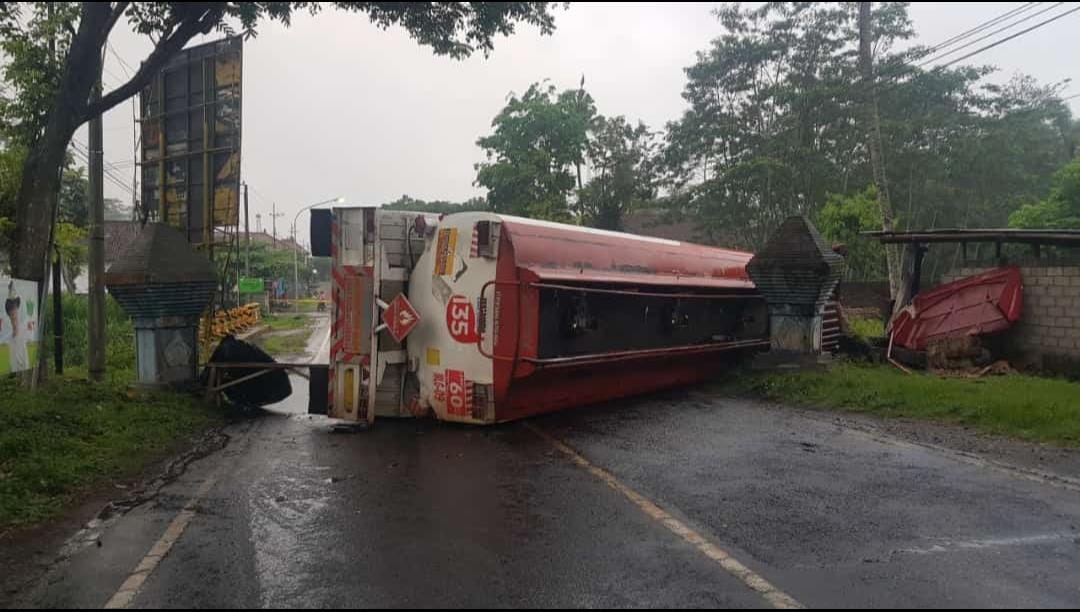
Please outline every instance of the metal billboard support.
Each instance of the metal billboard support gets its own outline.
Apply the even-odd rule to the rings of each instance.
[[[218,290],[204,320],[204,329],[208,331],[210,314],[229,298],[231,282],[240,278],[240,171],[242,112],[242,38],[230,37],[188,48],[163,68],[154,81],[140,94],[142,144],[139,163],[142,176],[142,201],[153,207],[147,216],[180,229],[196,249],[204,252],[218,271]]]

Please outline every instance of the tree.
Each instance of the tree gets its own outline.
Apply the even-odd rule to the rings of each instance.
[[[578,213],[585,224],[595,227],[614,230],[622,229],[622,217],[644,202],[651,200],[655,195],[655,184],[653,166],[656,145],[654,136],[642,122],[633,127],[622,115],[610,119],[600,116],[595,121],[586,150],[593,177],[578,195],[577,207]]]
[[[688,81],[683,95],[689,105],[681,118],[667,126],[661,160],[665,207],[698,221],[707,240],[727,245],[758,249],[786,216],[799,213],[814,217],[833,195],[856,197],[874,178],[859,114],[865,90],[858,74],[858,32],[853,3],[768,3],[752,10],[727,5],[717,12],[723,32],[686,70]],[[1054,171],[1071,159],[1077,140],[1076,123],[1061,98],[1063,84],[1042,84],[1022,75],[1001,86],[983,82],[993,67],[964,65],[926,70],[913,66],[928,50],[918,47],[893,52],[896,43],[913,35],[904,3],[874,4],[874,72],[880,93],[878,105],[885,174],[899,229],[1002,226],[1020,205],[1046,196]],[[930,278],[951,265],[953,250],[943,247],[932,249],[925,261]]]
[[[250,251],[250,275],[255,278],[270,279],[285,279],[291,286],[294,273],[294,254],[292,250],[278,250],[264,243],[251,244]],[[311,272],[311,267],[303,263],[296,270],[302,283],[310,282]]]
[[[1024,205],[1010,216],[1009,223],[1010,227],[1029,229],[1080,229],[1080,157],[1077,157],[1058,172],[1054,178],[1054,185],[1046,199],[1037,203]]]
[[[61,263],[61,274],[67,293],[76,293],[76,280],[81,274],[86,262],[88,249],[86,243],[88,232],[85,227],[80,227],[68,222],[61,222],[57,224],[55,247]]]
[[[476,141],[485,152],[487,160],[476,165],[477,175],[475,184],[488,190],[487,200],[491,209],[497,212],[553,220],[566,221],[571,218],[568,199],[574,189],[580,166],[584,158],[589,131],[597,114],[591,97],[581,89],[558,92],[554,86],[535,83],[521,97],[513,96],[493,121],[494,132]]]
[[[14,221],[18,188],[21,181],[22,167],[25,155],[24,149],[16,144],[9,142],[0,151],[0,248],[9,253],[14,242]]]
[[[83,3],[31,3],[4,3],[0,12],[0,43],[11,58],[4,74],[9,83],[16,85],[17,99],[4,107],[19,118],[16,124],[28,148],[16,201],[16,239],[12,262],[15,276],[31,280],[42,281],[42,264],[51,233],[55,199],[67,145],[78,127],[136,94],[195,36],[217,31],[232,35],[238,25],[244,36],[255,36],[258,23],[268,20],[289,24],[294,11],[320,12],[325,4],[302,2],[87,2]],[[495,35],[510,35],[520,21],[538,26],[543,34],[552,32],[553,22],[548,3],[516,2],[495,3],[465,2],[402,3],[396,2],[335,2],[334,8],[366,14],[378,27],[401,26],[419,43],[430,46],[437,54],[458,58],[492,50]],[[124,84],[91,103],[91,91],[99,79],[103,53],[111,32],[122,18],[137,32],[148,36],[156,43],[133,76]]]
[[[473,211],[482,211],[489,210],[486,200],[480,197],[471,198],[463,202],[453,202],[442,200],[426,201],[410,197],[406,194],[396,200],[382,205],[381,208],[388,210],[396,210],[431,213],[449,213]]]
[[[669,125],[663,158],[670,204],[702,220],[702,229],[711,240],[752,249],[760,247],[786,217],[796,214],[812,215],[830,193],[844,193],[853,174],[862,171],[865,142],[855,127],[855,112],[858,33],[851,5],[836,3],[769,3],[749,11],[737,5],[724,5],[716,13],[725,32],[686,69],[688,80],[683,96],[690,106],[681,119]],[[913,35],[905,8],[897,3],[882,3],[874,24],[879,53],[884,55],[894,43]],[[867,184],[860,176],[857,185]]]
[[[131,221],[134,217],[132,208],[124,205],[122,201],[116,198],[104,198],[103,204],[104,208],[104,217],[106,221]]]
[[[893,206],[890,199],[883,154],[880,116],[878,106],[877,79],[874,68],[872,47],[876,41],[873,30],[871,18],[871,1],[859,2],[859,69],[861,94],[864,98],[861,105],[863,117],[862,128],[866,135],[866,146],[873,176],[882,229],[889,232],[895,229]],[[904,275],[902,271],[902,250],[894,245],[885,246],[890,292],[897,311],[906,306],[907,301],[904,289]]]
[[[83,168],[74,168],[70,167],[64,169],[59,194],[59,201],[58,220],[62,223],[68,223],[80,228],[85,228],[89,226],[89,184]]]
[[[846,250],[844,276],[846,280],[874,280],[887,277],[887,265],[883,247],[879,242],[862,236],[862,232],[879,230],[881,226],[879,206],[875,187],[871,185],[864,190],[850,195],[830,194],[816,218],[817,226],[825,238],[835,244],[843,244]]]

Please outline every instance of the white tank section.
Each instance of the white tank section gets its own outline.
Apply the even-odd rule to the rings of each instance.
[[[490,355],[492,350],[491,334],[482,331],[492,329],[494,286],[490,285],[496,277],[499,236],[499,215],[477,212],[445,216],[428,236],[425,250],[414,267],[409,282],[408,298],[420,315],[420,322],[407,339],[409,360],[419,384],[418,408],[433,410],[440,419],[463,422],[491,422],[494,418],[491,392],[493,381],[493,361],[479,351],[478,340],[482,339],[484,352]],[[488,284],[486,295],[480,294]]]

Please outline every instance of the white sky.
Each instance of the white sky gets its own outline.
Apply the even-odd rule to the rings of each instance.
[[[680,96],[685,82],[683,69],[722,31],[710,12],[718,3],[577,3],[556,12],[556,32],[542,38],[534,28],[520,27],[514,37],[498,40],[493,55],[458,61],[435,56],[398,29],[379,31],[364,16],[327,11],[316,17],[297,16],[291,28],[263,24],[257,38],[245,44],[244,63],[242,179],[251,185],[251,229],[255,231],[255,214],[262,214],[263,228],[269,230],[272,202],[285,215],[278,219],[278,235],[285,235],[296,212],[306,205],[339,196],[354,204],[379,204],[406,194],[423,199],[463,200],[483,192],[473,186],[474,164],[482,158],[475,139],[490,132],[490,123],[510,92],[522,92],[533,82],[549,78],[559,88],[576,86],[583,74],[600,113],[642,120],[655,130],[680,116],[686,105]],[[1025,72],[1046,83],[1077,78],[1066,95],[1080,92],[1080,11],[967,61],[999,66],[998,81]],[[921,43],[936,44],[1021,4],[1014,3],[914,3],[909,10]],[[132,105],[129,101],[105,115],[105,158],[129,184],[133,173]],[[113,48],[135,67],[150,49],[150,43],[118,25],[112,39]],[[107,91],[124,76],[124,68],[109,54],[105,78]],[[130,203],[130,194],[106,180],[106,195]],[[307,215],[300,215],[300,240],[306,242]],[[1023,24],[1029,26],[1067,8],[1063,7]],[[1080,115],[1080,97],[1070,101],[1075,114]],[[85,128],[75,137],[85,144]]]

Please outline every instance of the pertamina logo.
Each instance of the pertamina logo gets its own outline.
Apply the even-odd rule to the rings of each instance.
[[[446,313],[446,322],[447,328],[454,340],[461,343],[477,343],[478,338],[476,313],[472,303],[465,296],[455,295],[447,302]]]

